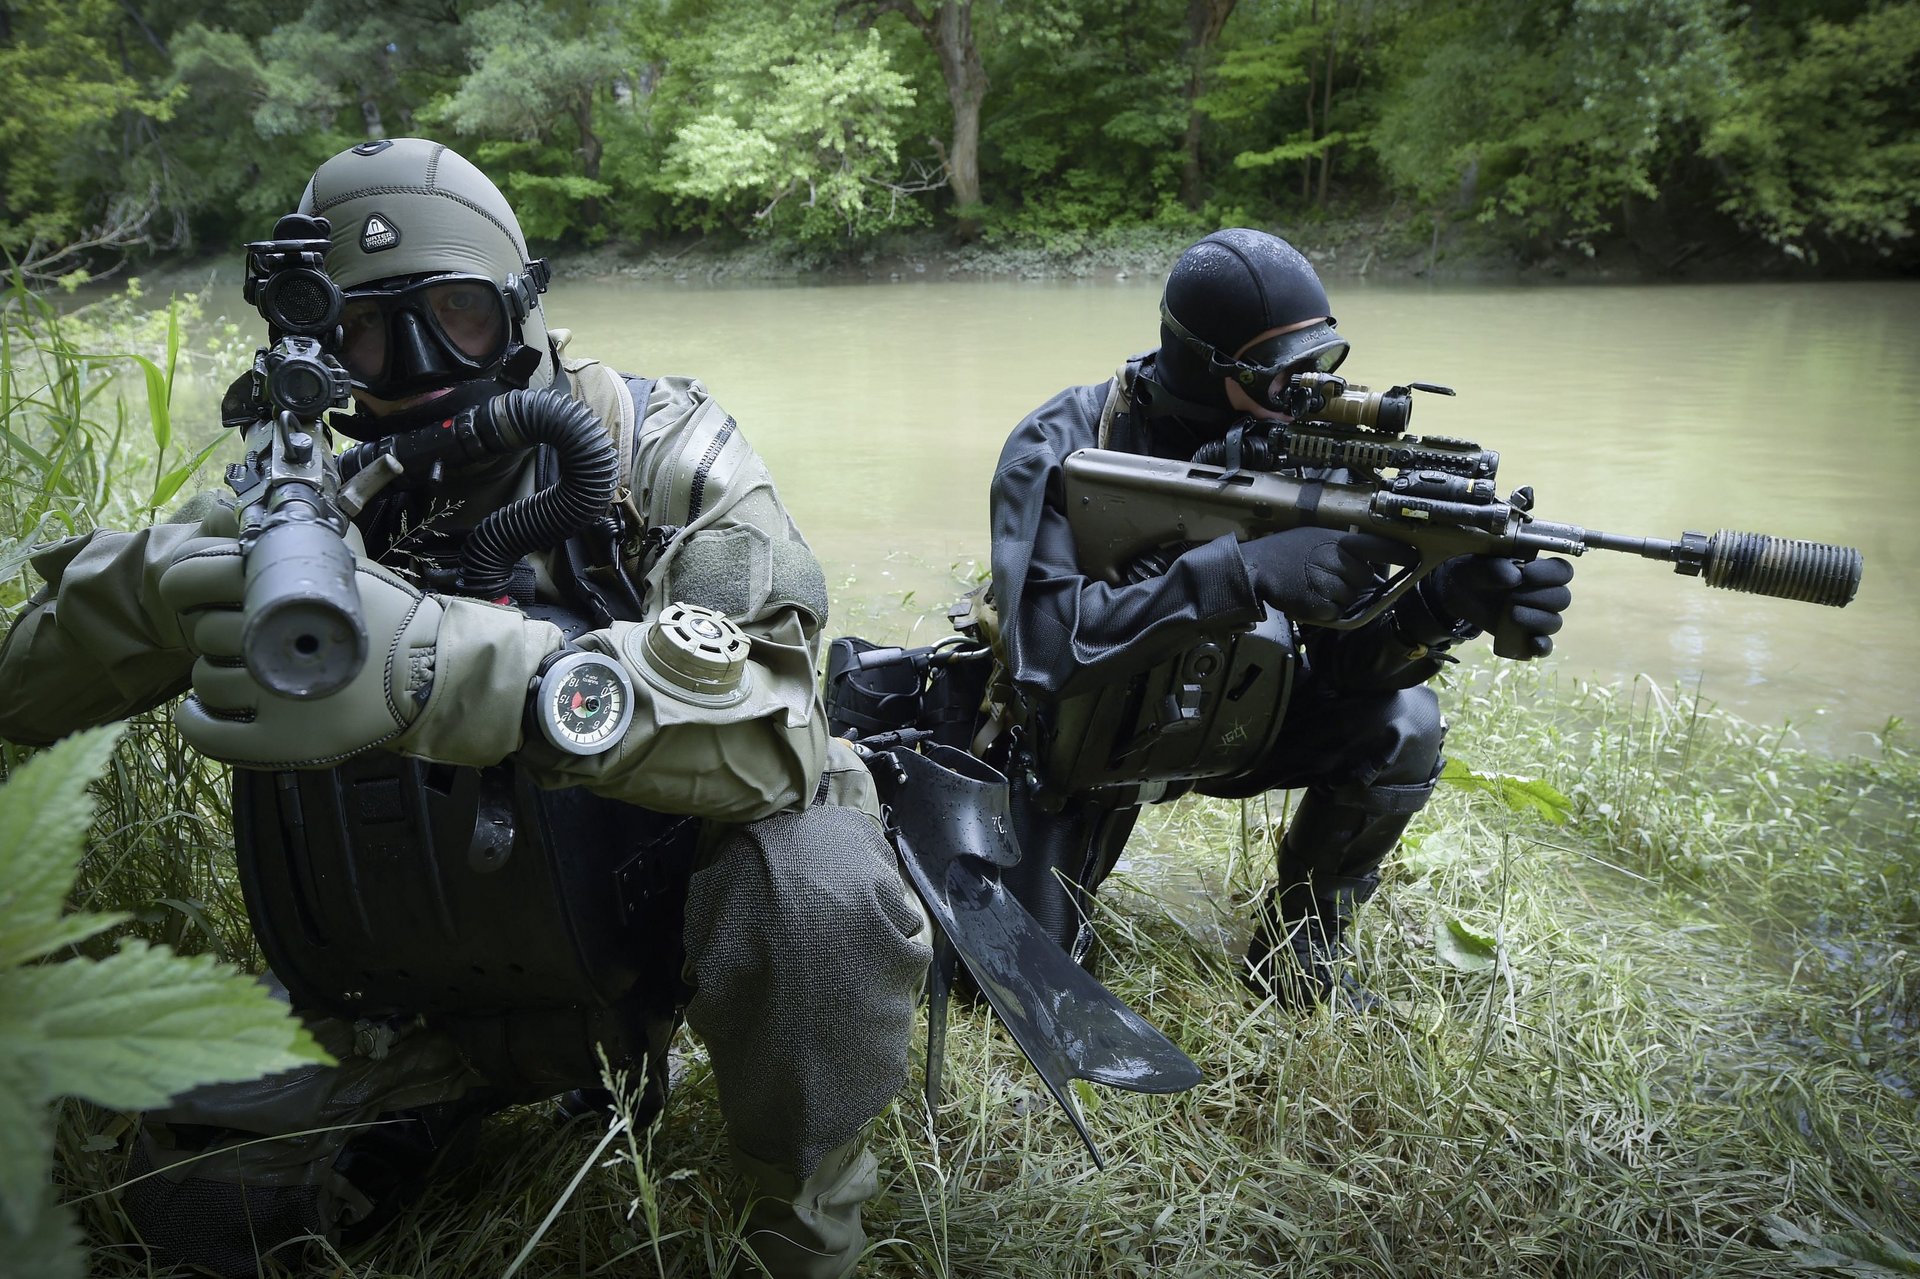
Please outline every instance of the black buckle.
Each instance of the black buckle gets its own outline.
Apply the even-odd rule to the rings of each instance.
[[[551,277],[551,268],[548,259],[540,258],[528,262],[521,273],[509,273],[503,289],[515,308],[515,321],[524,321],[537,303],[538,296],[547,290]]]

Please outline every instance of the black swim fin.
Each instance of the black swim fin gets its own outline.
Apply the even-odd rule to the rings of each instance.
[[[1063,951],[1001,883],[998,870],[1014,865],[1020,855],[1012,834],[1006,778],[964,751],[932,744],[924,754],[903,747],[874,753],[869,761],[888,813],[888,825],[911,881],[951,947],[966,964],[980,990],[1073,1123],[1100,1168],[1105,1163],[1073,1098],[1070,1081],[1075,1078],[1144,1093],[1173,1093],[1191,1088],[1202,1079],[1198,1065]],[[933,974],[928,1057],[928,1101],[937,1103],[952,955],[939,946],[935,965],[947,958],[947,971]]]

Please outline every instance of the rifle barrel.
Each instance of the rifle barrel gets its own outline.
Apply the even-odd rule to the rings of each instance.
[[[1689,531],[1676,541],[1626,536],[1585,529],[1580,537],[1588,548],[1627,552],[1646,558],[1673,562],[1677,573],[1703,577],[1707,586],[1843,608],[1856,595],[1863,571],[1863,557],[1856,548],[1725,529],[1710,536]]]

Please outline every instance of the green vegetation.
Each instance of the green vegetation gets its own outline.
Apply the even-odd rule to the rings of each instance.
[[[26,594],[20,576],[31,543],[100,526],[126,528],[148,520],[174,498],[220,440],[219,426],[200,413],[181,419],[190,425],[176,438],[173,397],[182,365],[197,366],[211,377],[237,372],[236,326],[226,324],[197,350],[182,349],[183,328],[202,319],[201,300],[191,295],[160,311],[145,307],[138,279],[112,298],[68,316],[16,276],[0,297],[0,448],[10,463],[0,470],[0,607],[14,604]],[[145,400],[137,417],[130,409],[126,384],[137,381]]]
[[[86,788],[107,766],[122,730],[113,725],[73,735],[14,769],[0,792],[0,999],[0,1204],[0,1238],[11,1272],[55,1279],[82,1274],[83,1262],[68,1214],[58,1207],[46,1178],[54,1146],[48,1103],[59,1096],[81,1098],[99,1107],[127,1111],[163,1106],[178,1092],[203,1084],[247,1079],[328,1058],[297,1019],[251,978],[204,955],[184,957],[135,937],[124,937],[115,951],[97,959],[80,954],[131,918],[122,912],[63,911],[95,809]]]
[[[1132,863],[1103,896],[1102,976],[1196,1057],[1206,1081],[1179,1098],[1082,1093],[1112,1168],[1097,1173],[1009,1041],[980,1010],[954,1009],[945,1105],[930,1124],[911,1089],[882,1122],[888,1189],[872,1210],[871,1276],[1506,1275],[1569,1277],[1913,1274],[1920,1242],[1916,932],[1920,761],[1894,742],[1875,757],[1835,760],[1801,753],[1739,721],[1644,690],[1557,688],[1530,673],[1476,669],[1448,692],[1454,739],[1484,779],[1513,768],[1572,797],[1565,826],[1500,802],[1497,785],[1444,787],[1360,927],[1358,971],[1385,1007],[1296,1017],[1248,997],[1226,964],[1270,864],[1274,810],[1191,800],[1153,813]],[[740,1247],[719,1117],[702,1050],[681,1040],[676,1090],[664,1121],[642,1134],[559,1123],[537,1107],[494,1119],[475,1155],[381,1238],[334,1261],[365,1278],[503,1272],[525,1252],[518,1276],[721,1273]],[[123,1176],[125,1152],[78,1145],[111,1124],[93,1112],[68,1118],[68,1192],[99,1195]],[[104,1195],[82,1203],[100,1275],[145,1275]]]
[[[225,964],[259,967],[227,862],[216,867],[214,853],[226,846],[225,801],[224,772],[187,751],[163,715],[74,735],[36,756],[0,743],[0,1050],[0,1240],[9,1272],[55,1279],[82,1274],[86,1257],[47,1177],[56,1141],[48,1101],[73,1097],[60,1111],[62,1149],[73,1149],[71,1128],[82,1105],[125,1111],[161,1105],[182,1089],[327,1060],[304,1027],[249,977]],[[144,310],[137,281],[116,298],[67,317],[17,280],[0,299],[0,608],[9,621],[28,593],[26,563],[35,541],[145,519],[171,500],[212,449],[183,447],[172,422],[173,384],[184,359],[224,362],[226,334],[191,356],[181,351],[183,320],[200,317],[195,298],[160,311]],[[131,413],[126,394],[135,387],[145,402]]]
[[[1837,759],[1649,687],[1559,687],[1547,672],[1492,662],[1458,671],[1445,689],[1456,767],[1359,923],[1357,972],[1384,1006],[1295,1017],[1249,997],[1228,964],[1270,866],[1285,803],[1190,802],[1151,811],[1130,863],[1102,895],[1102,976],[1196,1057],[1206,1081],[1178,1098],[1084,1094],[1112,1168],[1097,1173],[1010,1043],[981,1010],[955,1009],[945,1105],[929,1119],[910,1090],[882,1122],[888,1187],[871,1211],[873,1277],[952,1275],[1651,1276],[1908,1275],[1920,1268],[1920,1043],[1920,763],[1892,724],[1875,753]],[[534,1107],[489,1122],[477,1152],[374,1241],[324,1264],[354,1276],[719,1274],[740,1249],[714,1089],[701,1048],[683,1038],[667,1117],[649,1131],[562,1124]],[[83,736],[40,772],[9,748],[0,824],[0,952],[14,965],[91,938],[99,914],[55,916],[55,905],[120,915],[120,954],[10,967],[0,978],[46,984],[108,965],[158,962],[142,941],[258,965],[231,877],[223,771],[196,759],[160,714],[137,720],[107,762],[79,880],[20,873],[9,859],[61,848],[9,828],[16,795],[99,771],[114,734]],[[8,557],[0,621],[10,620],[31,587],[19,550],[34,533],[139,519],[190,446],[109,399],[148,394],[147,365],[91,352],[133,351],[160,373],[157,404],[170,399],[167,350],[200,352],[178,319],[42,311],[23,289],[3,313],[10,372],[0,425],[0,548]],[[55,1127],[55,1186],[79,1219],[96,1276],[151,1275],[110,1193],[126,1178],[132,1108],[185,1076],[155,1074],[124,1087],[64,1068]],[[15,1116],[56,1089],[0,1081]],[[36,1148],[9,1117],[8,1156]],[[280,1255],[267,1274],[312,1273]],[[42,943],[16,945],[16,913]],[[21,1037],[0,1026],[9,1068]],[[161,996],[144,978],[127,1000]]]
[[[908,228],[935,227],[962,241],[1076,252],[1088,239],[1134,228],[1181,235],[1235,221],[1297,229],[1329,218],[1379,220],[1387,243],[1420,259],[1459,246],[1524,258],[1566,258],[1620,247],[1652,271],[1685,261],[1820,262],[1850,270],[1912,271],[1920,168],[1920,0],[1805,0],[1755,7],[1724,0],[1409,0],[1384,6],[1347,0],[1058,0],[1016,5],[1003,0],[647,0],[460,0],[271,5],[254,0],[0,0],[0,95],[24,108],[0,123],[0,248],[44,278],[110,265],[117,253],[226,247],[264,233],[321,158],[368,136],[431,134],[461,147],[501,182],[536,241],[654,246],[696,234],[759,238],[811,255],[865,251]]]

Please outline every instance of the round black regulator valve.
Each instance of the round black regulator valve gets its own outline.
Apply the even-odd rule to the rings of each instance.
[[[723,706],[740,701],[749,691],[747,659],[751,643],[745,633],[722,612],[696,605],[673,602],[646,631],[640,647],[640,669],[649,683],[673,696],[702,705]]]
[[[626,670],[618,661],[595,652],[571,651],[548,661],[536,679],[530,712],[541,735],[559,751],[578,756],[595,756],[617,746],[631,721],[634,709],[634,689]]]

